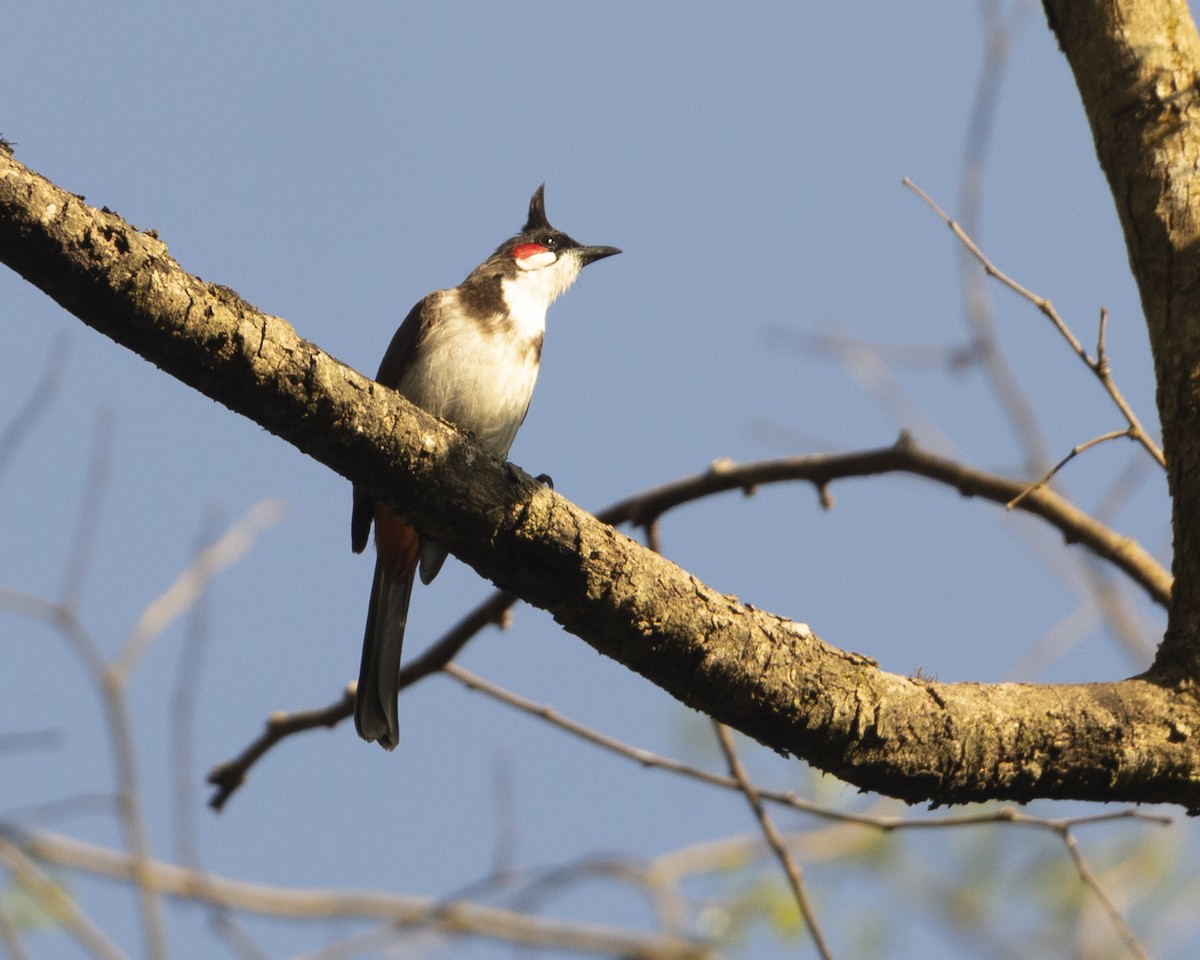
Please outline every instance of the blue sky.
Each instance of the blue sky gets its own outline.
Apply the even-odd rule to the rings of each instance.
[[[523,222],[530,192],[544,180],[550,221],[583,242],[621,246],[551,309],[538,392],[511,459],[590,510],[727,457],[745,459],[880,446],[908,427],[920,441],[987,470],[1016,470],[1021,450],[979,372],[894,364],[887,369],[911,405],[880,404],[871,362],[848,364],[819,345],[833,334],[877,344],[961,346],[967,339],[957,249],[950,234],[900,181],[908,175],[954,214],[986,33],[973,4],[452,4],[20,4],[7,12],[0,129],[34,170],[158,233],[185,269],[234,289],[349,364],[371,374],[398,321],[427,289],[453,285]],[[0,410],[13,411],[30,394],[51,350],[61,351],[59,388],[0,481],[0,583],[45,597],[59,594],[76,538],[89,460],[102,421],[107,472],[80,612],[96,644],[112,656],[144,608],[185,566],[198,538],[267,497],[285,501],[288,513],[207,598],[203,667],[182,680],[195,695],[195,779],[242,748],[270,711],[324,705],[354,676],[372,569],[349,551],[349,484],[80,324],[12,274],[0,271],[0,315],[8,351]],[[497,772],[510,786],[518,864],[551,867],[605,852],[645,859],[754,828],[741,799],[640,770],[436,677],[401,698],[401,747],[390,756],[357,741],[349,725],[295,739],[269,755],[219,818],[192,794],[204,866],[224,875],[270,883],[381,888],[446,896],[488,873],[497,841]],[[663,551],[718,589],[810,624],[829,642],[874,656],[886,669],[963,681],[1116,679],[1145,666],[1090,620],[1059,540],[1036,524],[915,479],[887,478],[835,484],[831,512],[804,486],[692,504],[663,521]],[[1118,381],[1145,421],[1155,422],[1148,351],[1118,226],[1067,65],[1035,8],[1018,20],[989,142],[980,241],[998,265],[1053,302],[1090,345],[1101,305],[1110,310],[1108,346]],[[481,635],[462,656],[468,668],[623,740],[720,767],[710,733],[698,717],[524,607],[508,632]],[[112,786],[100,701],[59,636],[10,613],[0,617],[0,731],[61,730],[58,746],[0,757],[0,814],[23,823],[31,806]],[[1000,337],[1058,455],[1120,422],[1089,374],[1028,303],[990,287]],[[151,648],[130,688],[155,855],[176,857],[169,725],[188,624],[178,623]],[[888,956],[956,957],[965,944],[920,914],[894,916],[894,889],[824,863],[809,871],[836,955],[851,956],[869,915],[882,925]],[[406,649],[415,655],[490,589],[457,561],[414,597]],[[1166,560],[1170,530],[1164,481],[1149,470],[1113,522]],[[596,884],[565,892],[548,913],[639,926],[651,922],[641,897]],[[1068,467],[1064,482],[1081,505],[1094,508],[1137,452],[1111,444]],[[135,956],[140,948],[130,906],[111,886],[78,882],[93,915]],[[269,956],[301,952],[349,931],[251,925]],[[204,914],[173,911],[172,957],[212,956]],[[102,844],[120,842],[109,813],[78,812],[48,825]],[[751,754],[752,769],[771,785],[808,785],[803,766]],[[1151,644],[1163,617],[1128,589],[1143,634]],[[793,954],[759,929],[749,941],[755,956]],[[507,947],[474,943],[447,956],[506,956]],[[853,790],[823,786],[828,802],[854,805]],[[782,827],[809,830],[813,822],[780,813]],[[996,911],[1023,909],[998,893]]]

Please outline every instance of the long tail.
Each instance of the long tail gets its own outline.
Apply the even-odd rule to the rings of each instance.
[[[414,580],[414,571],[396,578],[381,561],[377,560],[365,631],[355,707],[355,724],[359,736],[368,741],[376,741],[387,750],[394,749],[398,743],[397,701],[399,690],[399,669],[410,596]]]
[[[386,508],[379,507],[375,518],[377,558],[365,631],[355,707],[355,723],[358,734],[365,740],[378,742],[388,751],[398,745],[397,703],[399,688],[399,669],[410,598],[416,571],[420,540],[415,531],[399,522]]]

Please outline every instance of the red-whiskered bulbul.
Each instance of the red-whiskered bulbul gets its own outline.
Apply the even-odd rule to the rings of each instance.
[[[502,244],[457,287],[430,292],[413,307],[391,340],[375,379],[434,415],[448,421],[494,455],[505,457],[526,415],[538,373],[547,307],[574,283],[584,265],[621,252],[612,246],[584,246],[550,225],[544,212],[544,184],[534,192],[523,231]],[[351,529],[353,551],[364,551],[374,522],[377,557],[364,638],[355,709],[356,729],[362,738],[392,750],[398,743],[397,702],[400,657],[412,585],[419,566],[422,583],[431,583],[448,553],[355,487]]]

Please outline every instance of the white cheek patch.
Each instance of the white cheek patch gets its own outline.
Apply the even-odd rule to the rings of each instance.
[[[522,258],[517,258],[516,263],[519,268],[523,270],[532,270],[541,268],[554,263],[558,256],[552,251],[543,249],[541,251]]]

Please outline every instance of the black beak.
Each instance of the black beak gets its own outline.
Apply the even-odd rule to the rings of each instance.
[[[610,246],[582,246],[578,248],[578,254],[584,266],[596,261],[621,253],[621,249]]]

